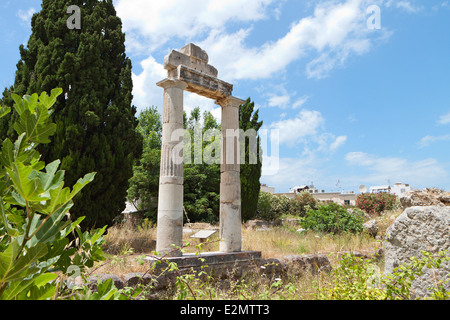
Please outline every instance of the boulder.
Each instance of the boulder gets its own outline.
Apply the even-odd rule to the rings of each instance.
[[[425,188],[422,190],[413,190],[406,194],[402,195],[399,199],[401,204],[404,209],[409,207],[416,206],[437,206],[439,207],[450,206],[450,193],[440,189],[436,188]]]
[[[325,271],[331,271],[332,267],[330,262],[327,256],[322,254],[309,254],[307,255],[289,255],[284,257],[283,260],[285,263],[290,264],[294,266],[299,267],[304,270],[310,270],[313,274],[317,274],[318,272]]]
[[[422,258],[422,251],[436,253],[441,251],[450,250],[450,207],[444,207],[430,206],[422,207],[415,206],[407,209],[398,217],[386,231],[385,243],[385,273],[392,273],[395,268],[410,262],[410,258],[414,256],[418,258]],[[430,294],[429,288],[435,285],[434,280],[446,280],[450,272],[450,263],[444,263],[439,270],[424,268],[423,275],[415,279],[412,286],[413,297],[424,297]],[[450,280],[446,285],[446,290],[450,291]]]
[[[378,224],[377,220],[373,219],[372,219],[363,224],[364,229],[368,232],[368,234],[372,236],[372,237],[376,237],[376,236],[378,232]]]

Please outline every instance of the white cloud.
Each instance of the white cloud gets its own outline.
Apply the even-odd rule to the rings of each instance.
[[[450,112],[446,114],[441,116],[439,120],[438,119],[438,124],[443,124],[441,125],[449,124],[450,122]]]
[[[194,108],[199,107],[202,116],[205,111],[211,112],[214,117],[219,121],[221,120],[221,108],[215,104],[213,100],[203,97],[193,93],[185,92],[184,95],[184,103],[183,107],[189,117],[191,112]]]
[[[345,159],[350,166],[359,167],[365,167],[369,172],[357,177],[351,178],[355,181],[365,182],[375,184],[384,183],[389,180],[391,181],[409,183],[413,186],[434,186],[441,183],[445,183],[448,178],[448,173],[442,164],[435,159],[431,158],[417,161],[410,161],[406,159],[393,157],[382,157],[362,152],[351,152],[346,155]]]
[[[335,151],[347,141],[347,136],[338,136],[334,142],[330,145],[330,149],[333,153]]]
[[[301,110],[295,118],[283,119],[270,124],[269,128],[279,130],[279,140],[280,144],[284,144],[291,148],[298,147],[301,145],[303,155],[307,154],[312,155],[320,151],[325,153],[334,152],[346,142],[347,138],[346,136],[341,136],[335,137],[332,133],[328,132],[324,129],[325,120],[320,112],[313,110]]]
[[[166,78],[167,77],[167,73],[162,64],[157,63],[154,58],[150,56],[150,57],[142,61],[140,64],[143,70],[139,75],[132,73],[133,87],[133,104],[137,106],[138,112],[144,108],[152,105],[157,106],[161,113],[162,108],[163,94],[163,89],[156,86],[156,83]]]
[[[278,129],[280,133],[280,144],[286,144],[292,146],[304,140],[305,137],[312,137],[318,134],[318,129],[324,124],[324,119],[319,111],[302,110],[295,118],[291,119],[281,120],[277,122],[272,123],[270,126],[271,129]]]
[[[323,2],[316,5],[313,15],[304,18],[293,24],[287,34],[276,41],[266,43],[259,47],[247,47],[245,41],[251,32],[251,28],[240,30],[232,34],[227,34],[224,29],[214,30],[201,44],[212,56],[216,57],[221,63],[219,70],[223,70],[224,76],[226,80],[243,79],[256,79],[267,78],[278,72],[282,72],[292,62],[307,55],[311,50],[320,55],[308,65],[307,76],[319,78],[323,77],[336,66],[341,65],[352,54],[363,54],[369,50],[372,42],[369,37],[370,33],[366,25],[366,19],[365,10],[367,1],[359,0],[348,0],[342,3],[331,1]]]
[[[274,107],[287,108],[289,105],[290,100],[290,96],[288,95],[282,95],[280,96],[273,96],[269,98],[268,103],[269,106]]]
[[[404,10],[410,13],[416,13],[420,11],[423,8],[415,5],[414,5],[409,1],[400,1],[396,3],[397,8],[403,9]]]
[[[164,45],[172,38],[180,38],[191,39],[217,28],[221,28],[227,23],[231,21],[256,21],[267,17],[266,9],[274,0],[176,0],[155,1],[141,0],[116,0],[116,6],[117,14],[122,19],[125,32],[142,36],[147,40],[148,46],[148,50],[153,50]]]
[[[155,65],[154,57],[156,52],[168,53],[173,47],[164,48],[168,43],[183,39],[183,43],[194,42],[208,52],[210,63],[219,70],[219,78],[231,83],[241,79],[253,80],[269,78],[283,73],[289,64],[301,58],[307,58],[305,72],[309,78],[324,78],[335,68],[343,65],[350,55],[359,55],[368,51],[375,40],[370,40],[373,34],[367,29],[365,9],[370,0],[323,1],[315,5],[313,14],[300,19],[292,24],[285,35],[274,41],[268,41],[259,46],[249,46],[247,41],[254,30],[251,24],[256,21],[269,18],[273,13],[268,8],[281,10],[280,4],[273,0],[248,0],[244,1],[232,0],[170,0],[162,2],[143,0],[116,0],[116,9],[123,22],[123,28],[127,35],[126,39],[127,51],[131,54],[143,54],[148,57],[142,62],[143,72],[133,77],[137,82],[134,94],[137,105],[159,103],[149,99],[159,91],[153,84],[161,79],[159,75],[160,65]],[[291,107],[298,108],[306,102],[305,97],[294,100],[293,94],[282,93],[268,101],[269,105],[280,106],[284,103],[293,102]],[[230,32],[227,27],[230,22],[239,22],[240,29]],[[384,28],[377,34],[386,35]]]
[[[302,106],[306,103],[309,98],[310,97],[304,96],[303,97],[297,100],[292,106],[293,109],[296,109]]]
[[[25,22],[29,22],[34,13],[36,13],[36,10],[34,8],[30,8],[25,12],[20,9],[17,14],[17,15],[21,20]]]
[[[428,135],[422,138],[419,142],[419,146],[422,147],[426,147],[430,145],[432,143],[439,141],[450,141],[450,134],[446,134],[448,135],[438,136],[432,136]]]
[[[410,1],[402,0],[401,1],[397,0],[388,0],[385,4],[386,7],[390,7],[395,5],[396,8],[400,9],[409,13],[416,13],[422,10],[423,8],[423,6],[418,6],[414,4]]]
[[[252,31],[252,26],[244,27],[232,33],[227,32],[226,26],[227,22],[235,21],[248,23],[267,18],[267,8],[274,0],[221,1],[217,0],[202,1],[172,0],[162,2],[142,0],[120,0],[116,7],[118,14],[122,19],[127,37],[127,49],[141,51],[147,47],[148,53],[160,48],[171,39],[184,39],[195,42],[208,52],[212,63],[219,71],[219,78],[229,82],[239,79],[258,79],[267,78],[276,73],[283,72],[289,64],[311,52],[319,55],[308,65],[307,76],[312,77],[324,77],[332,69],[341,64],[352,54],[362,54],[368,51],[371,45],[370,33],[366,26],[366,18],[365,9],[369,0],[348,0],[341,3],[334,1],[321,2],[316,5],[313,15],[305,17],[292,24],[289,31],[282,37],[275,41],[269,41],[258,47],[249,47],[245,41]],[[141,43],[146,43],[145,48]]]
[[[282,158],[278,159],[278,169],[276,174],[267,174],[268,170],[266,164],[268,161],[267,157],[263,157],[263,163],[261,181],[272,187],[276,187],[276,192],[289,192],[288,188],[301,184],[316,180],[316,181],[320,180],[322,184],[325,183],[325,179],[321,165],[323,161],[317,159],[313,156],[306,156],[308,157],[294,158]]]

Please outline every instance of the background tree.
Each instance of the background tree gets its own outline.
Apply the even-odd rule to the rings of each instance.
[[[144,215],[152,221],[156,223],[159,186],[160,161],[161,149],[162,123],[161,116],[158,112],[156,107],[153,106],[142,111],[139,116],[138,121],[139,123],[136,129],[143,138],[143,150],[141,158],[136,161],[133,170],[133,176],[130,180],[130,186],[128,190],[128,199],[140,210],[144,211]]]
[[[21,96],[35,92],[49,91],[57,86],[63,89],[63,93],[57,100],[52,117],[57,126],[57,130],[50,144],[38,146],[44,161],[48,163],[61,158],[61,169],[66,170],[65,181],[72,186],[78,177],[90,172],[97,172],[95,181],[80,192],[71,211],[72,217],[87,216],[82,227],[89,227],[110,224],[113,218],[124,210],[129,178],[133,175],[132,169],[133,161],[141,153],[142,143],[140,136],[135,130],[137,123],[135,116],[136,109],[131,106],[132,96],[131,62],[125,55],[125,39],[120,18],[116,14],[112,0],[54,0],[43,1],[41,11],[33,15],[31,24],[32,32],[26,48],[21,45],[14,86],[9,90]],[[77,5],[81,10],[81,29],[68,29],[66,22],[70,15],[66,12],[69,5]],[[17,115],[13,115],[0,125],[9,127],[6,133],[11,134],[11,124]],[[8,104],[9,95],[5,94],[4,103]]]
[[[220,141],[214,139],[214,137],[207,138],[205,134],[207,130],[216,130],[220,137],[220,126],[212,114],[207,111],[203,113],[203,119],[201,118],[200,109],[198,106],[191,113],[189,119],[185,116],[185,127],[189,132],[191,136],[191,164],[184,163],[184,205],[188,218],[190,222],[206,222],[215,223],[219,221],[220,196]],[[211,154],[214,158],[218,154],[217,163],[207,163],[202,159],[201,163],[195,163],[195,157],[200,155],[194,154],[195,150],[194,141],[195,130],[200,130],[203,137],[202,148],[202,155],[209,154],[208,147],[213,147]]]
[[[241,212],[242,220],[246,221],[254,218],[256,213],[258,203],[258,199],[260,191],[260,181],[262,165],[260,157],[260,139],[258,135],[256,142],[257,146],[252,150],[257,150],[257,164],[251,164],[249,158],[251,140],[247,139],[245,146],[245,163],[240,164],[241,176]],[[254,104],[249,97],[246,102],[240,106],[239,113],[239,128],[245,131],[253,128],[257,133],[263,124],[263,121],[259,121],[259,110],[254,111]]]

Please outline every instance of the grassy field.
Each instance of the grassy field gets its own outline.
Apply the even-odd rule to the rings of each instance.
[[[382,245],[382,239],[386,230],[399,214],[401,210],[387,212],[377,218],[379,229],[377,239],[365,233],[357,234],[331,234],[311,232],[297,232],[299,226],[292,225],[277,226],[262,230],[249,229],[242,225],[242,250],[248,250],[261,251],[263,259],[274,258],[281,258],[288,255],[319,254],[327,255],[333,268],[339,264],[339,252],[360,252],[372,256]],[[213,299],[310,299],[317,298],[317,294],[323,286],[333,281],[332,274],[324,273],[317,275],[306,273],[300,277],[296,276],[279,283],[261,273],[256,272],[251,277],[235,283],[228,282],[226,286],[221,283],[210,280],[209,284],[199,283],[197,279],[190,278],[191,288],[203,288],[197,290],[198,298]],[[156,227],[150,223],[145,222],[136,228],[132,228],[125,224],[116,225],[108,229],[105,251],[108,257],[108,261],[94,267],[96,273],[112,273],[120,276],[132,272],[144,272],[148,271],[148,265],[142,262],[143,255],[153,255],[156,237]],[[189,237],[193,233],[184,233],[185,252],[194,252],[199,251],[198,245],[201,241]],[[201,246],[201,252],[218,251],[218,232]],[[218,227],[199,224],[190,225],[192,232],[208,227]],[[383,272],[384,260],[382,258],[376,265]],[[181,293],[178,291],[165,298],[170,299]]]

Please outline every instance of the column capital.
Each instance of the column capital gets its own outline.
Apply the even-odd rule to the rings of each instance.
[[[188,85],[186,82],[180,80],[167,78],[163,80],[156,83],[156,85],[165,89],[174,87],[179,88],[183,90],[185,90]]]
[[[222,98],[215,101],[215,103],[223,108],[229,107],[233,107],[238,108],[238,107],[246,102],[246,100],[243,100],[232,96],[228,96],[223,98]]]

